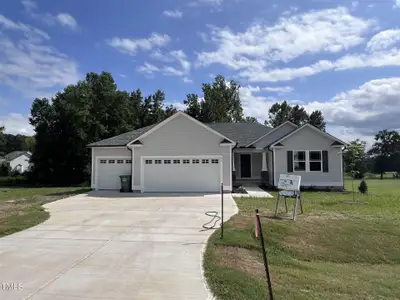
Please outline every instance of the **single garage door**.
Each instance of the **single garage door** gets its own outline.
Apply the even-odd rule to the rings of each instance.
[[[143,192],[218,192],[220,189],[222,165],[221,161],[218,157],[212,158],[175,158],[159,158],[143,158],[143,174],[142,178],[143,182]]]
[[[132,163],[131,159],[125,158],[109,158],[107,159],[99,159],[97,165],[99,169],[98,172],[98,184],[97,189],[103,189],[118,190],[121,188],[120,179],[119,175],[131,175],[131,163]]]

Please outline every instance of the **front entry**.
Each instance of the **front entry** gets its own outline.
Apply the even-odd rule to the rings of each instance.
[[[241,154],[240,157],[240,164],[241,170],[240,168],[241,174],[241,178],[251,178],[251,154]]]

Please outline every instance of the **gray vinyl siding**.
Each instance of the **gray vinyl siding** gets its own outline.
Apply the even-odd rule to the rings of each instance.
[[[94,163],[92,170],[91,179],[91,187],[94,188],[95,186],[95,182],[98,178],[95,178],[97,163],[96,163],[99,157],[107,157],[105,156],[114,157],[131,157],[131,151],[126,148],[123,147],[119,148],[113,148],[109,147],[99,148],[94,147],[96,148],[93,148],[94,161],[93,159]]]
[[[268,134],[260,140],[253,144],[256,148],[264,148],[277,140],[283,136],[296,129],[297,127],[293,126],[295,125],[289,124],[288,123],[283,125],[279,128],[272,132]]]
[[[231,175],[230,146],[219,146],[223,138],[201,126],[183,115],[180,115],[170,121],[147,136],[139,140],[143,143],[143,147],[134,147],[134,186],[140,186],[141,170],[141,160],[142,156],[191,156],[214,155],[222,155],[223,161],[223,182],[226,187],[231,186]]]
[[[316,150],[324,150],[328,151],[329,172],[326,173],[322,172],[294,172],[289,174],[302,176],[301,185],[308,186],[314,185],[315,186],[343,186],[342,167],[342,157],[339,147],[331,147],[332,139],[323,135],[308,127],[304,127],[303,129],[291,136],[281,142],[285,146],[282,148],[275,148],[275,185],[279,178],[280,174],[287,174],[287,151]]]

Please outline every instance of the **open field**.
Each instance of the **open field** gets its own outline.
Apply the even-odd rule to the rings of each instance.
[[[369,195],[355,194],[357,204],[345,203],[352,200],[352,193],[303,192],[305,215],[298,215],[296,222],[266,218],[262,220],[274,290],[276,299],[400,299],[400,219],[400,180],[368,180]],[[267,299],[267,293],[265,276],[260,244],[254,237],[254,209],[259,208],[262,215],[271,216],[274,208],[275,199],[262,199],[240,198],[236,200],[240,210],[239,215],[233,217],[226,225],[224,240],[219,240],[219,230],[213,234],[205,254],[205,273],[209,284],[218,299]],[[347,188],[351,187],[351,182],[347,182]],[[280,213],[284,214],[282,206]],[[355,184],[357,190],[358,181]]]
[[[48,219],[49,215],[42,206],[43,204],[81,193],[87,192],[90,188],[74,187],[52,188],[23,188],[19,187],[13,188],[0,188],[0,237],[14,233],[36,225]]]

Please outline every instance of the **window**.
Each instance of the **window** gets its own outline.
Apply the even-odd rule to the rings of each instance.
[[[162,160],[155,160],[155,162],[154,160],[155,164],[162,164]]]
[[[180,164],[180,160],[179,159],[177,160],[173,160],[173,163],[176,164]]]
[[[127,165],[128,164],[131,164],[132,162],[132,160],[126,160]]]
[[[309,151],[293,151],[293,170],[296,171],[317,172],[321,172],[322,170],[322,151],[318,150],[311,150]]]
[[[306,171],[306,152],[304,151],[293,151],[293,170],[296,171]]]
[[[124,160],[117,160],[118,165],[119,164],[123,164]]]
[[[189,164],[190,162],[191,161],[187,159],[183,159],[185,160],[182,160],[183,164]]]
[[[164,164],[171,164],[171,160],[164,160]]]
[[[102,164],[106,164],[107,162],[107,160],[102,160],[104,159],[100,160],[101,165]]]
[[[114,164],[115,162],[115,160],[109,160],[108,163],[110,164]]]
[[[207,159],[202,159],[202,164],[208,164],[209,162],[209,160]]]
[[[194,164],[199,164],[199,159],[193,159],[192,162]]]
[[[322,170],[322,155],[321,151],[309,151],[309,171],[314,171],[321,172]]]
[[[211,162],[213,164],[218,164],[219,162],[219,160],[217,159],[212,159]]]
[[[152,164],[152,160],[145,160],[145,164]]]

